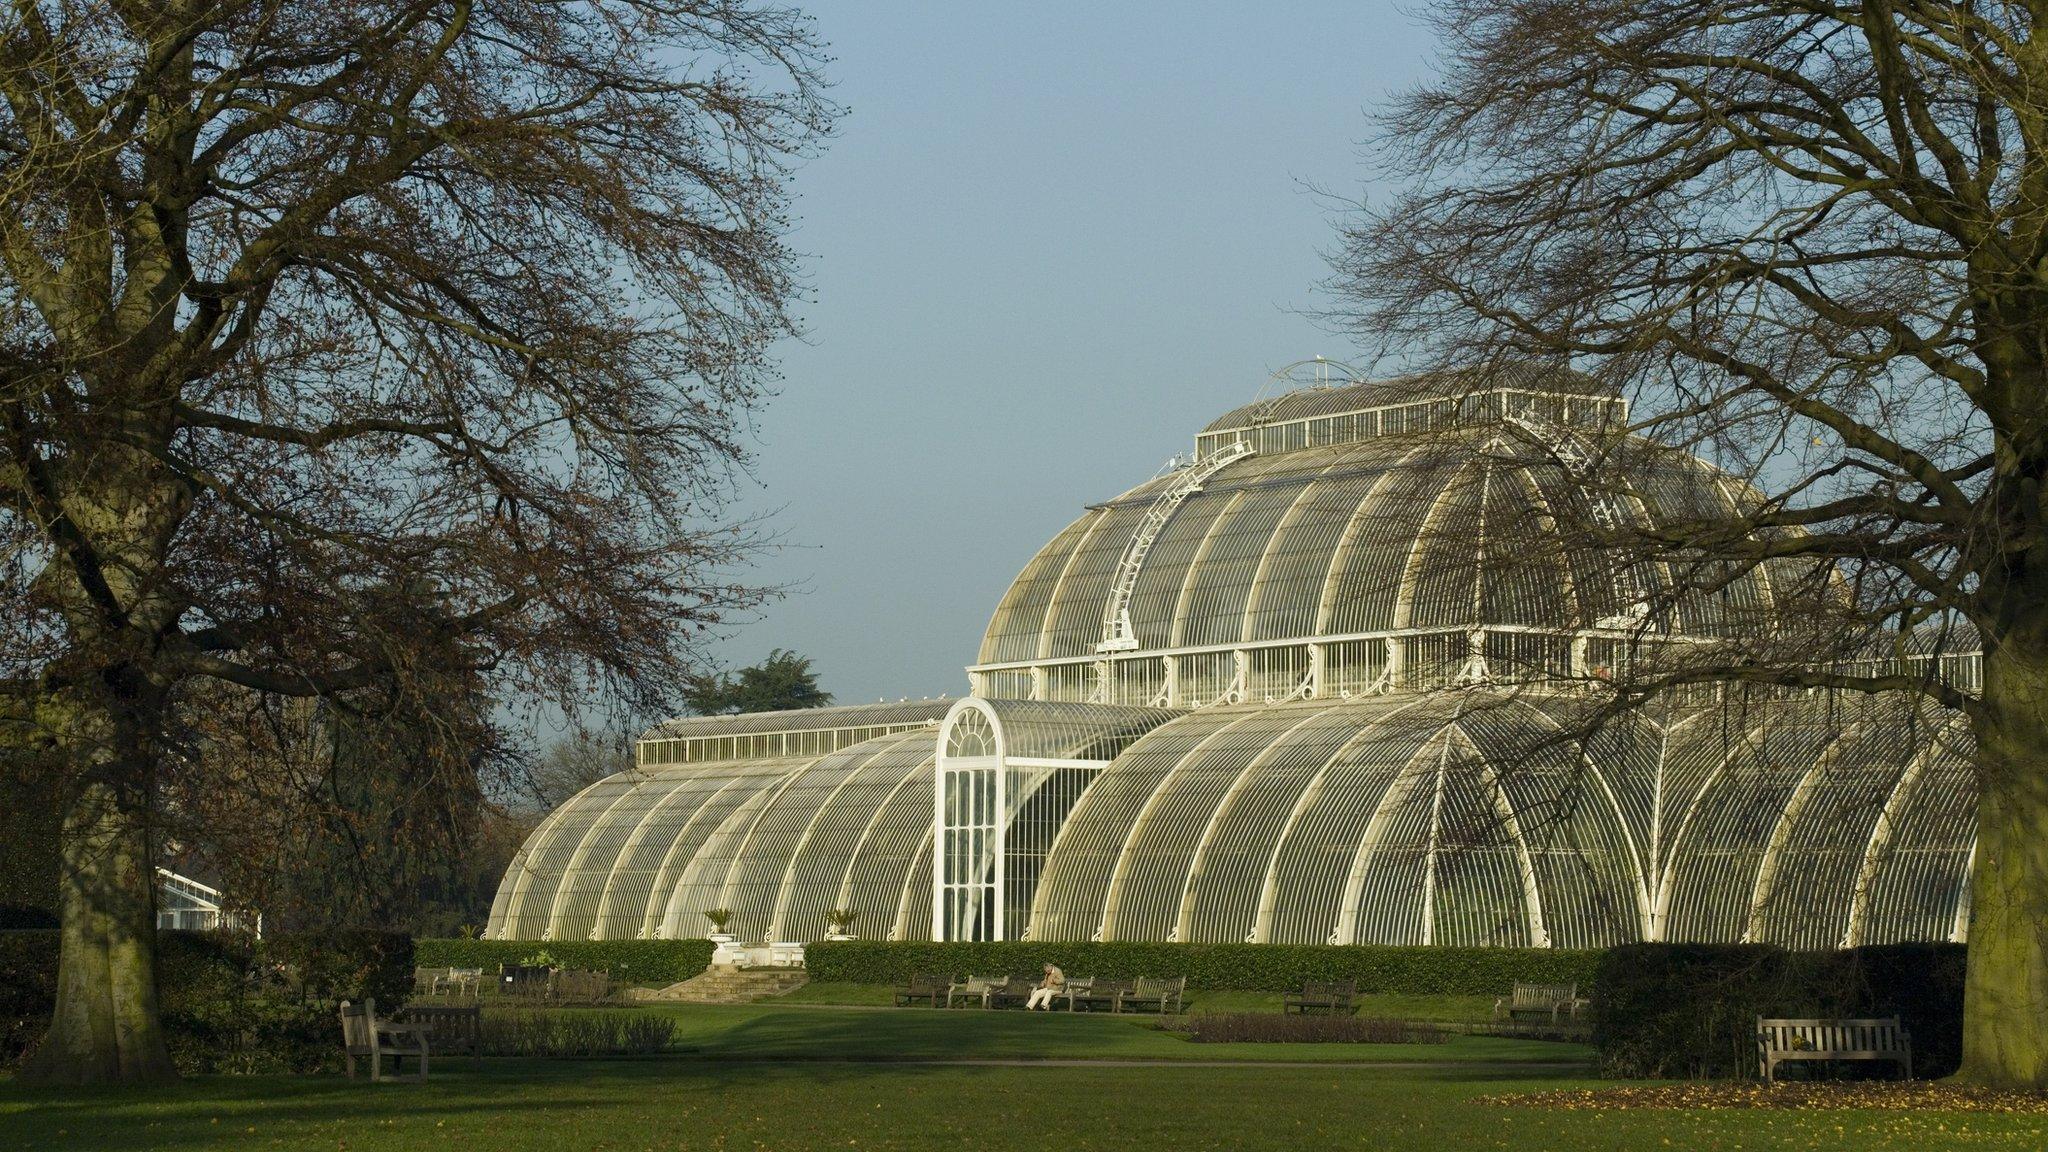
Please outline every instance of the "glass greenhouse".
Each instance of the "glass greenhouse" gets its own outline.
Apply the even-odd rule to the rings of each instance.
[[[1919,701],[1756,689],[1669,694],[1617,717],[1598,712],[1598,685],[1638,661],[1769,629],[1777,600],[1813,571],[1619,555],[1600,535],[1727,512],[1753,494],[1700,460],[1621,433],[1627,406],[1566,371],[1534,369],[1479,389],[1416,379],[1297,389],[1228,414],[1198,433],[1192,457],[1118,497],[1092,506],[1031,558],[996,607],[963,698],[669,721],[640,740],[635,769],[594,784],[547,817],[515,858],[495,900],[487,934],[510,939],[685,937],[707,932],[706,910],[726,908],[741,939],[812,940],[845,908],[862,934],[890,938],[1596,946],[1632,940],[1767,941],[1802,947],[1963,938],[1974,829],[1969,735],[1960,718]],[[1975,660],[1946,656],[1941,673],[1968,685]]]

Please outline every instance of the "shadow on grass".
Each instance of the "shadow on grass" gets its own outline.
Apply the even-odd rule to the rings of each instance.
[[[881,1012],[836,1012],[787,1006],[758,1005],[678,1009],[675,1050],[708,1059],[757,1060],[1128,1060],[1371,1063],[1582,1063],[1591,1055],[1583,1046],[1483,1037],[1457,1037],[1447,1044],[1196,1044],[1183,1033],[1160,1030],[1158,1017],[1125,1015],[1003,1012],[911,1008]]]
[[[853,1013],[770,1006],[668,1008],[678,1022],[674,1051],[658,1057],[585,1060],[439,1058],[427,1084],[353,1082],[337,1075],[306,1077],[210,1077],[162,1088],[49,1093],[0,1080],[0,1126],[10,1146],[95,1149],[215,1147],[234,1140],[261,1147],[397,1146],[442,1127],[472,1141],[559,1131],[579,1141],[589,1125],[686,1125],[735,1107],[808,1119],[816,1107],[855,1108],[848,1135],[859,1135],[865,1110],[917,1100],[1006,1099],[1027,1113],[1041,1093],[1074,1108],[1103,1095],[1102,1108],[1115,1112],[1120,1091],[1163,1101],[1211,1103],[1242,1098],[1242,1086],[1258,1085],[1257,1098],[1283,1102],[1302,1077],[1335,1079],[1365,1089],[1374,1079],[1463,1096],[1466,1084],[1513,1090],[1559,1080],[1558,1068],[1518,1068],[1447,1051],[1452,1046],[1287,1045],[1196,1045],[1144,1018],[929,1010]],[[1283,1061],[1304,1056],[1317,1060],[1316,1069],[1218,1066],[1208,1061]],[[1146,1067],[1029,1065],[1044,1060],[1163,1061]],[[1345,1062],[1383,1059],[1390,1048],[1407,1049],[1400,1069],[1347,1067]],[[1016,1060],[1017,1066],[947,1066],[958,1060]],[[948,1124],[961,1115],[951,1104],[932,1113]]]

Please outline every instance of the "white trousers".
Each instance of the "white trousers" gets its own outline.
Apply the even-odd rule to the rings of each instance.
[[[1058,990],[1051,988],[1038,988],[1033,991],[1027,1001],[1027,1010],[1043,1008],[1049,1009]]]

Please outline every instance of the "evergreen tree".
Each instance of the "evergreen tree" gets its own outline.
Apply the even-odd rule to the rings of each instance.
[[[684,699],[696,714],[711,715],[814,708],[830,704],[831,694],[820,689],[809,658],[777,648],[762,663],[727,674],[694,677],[684,692]]]

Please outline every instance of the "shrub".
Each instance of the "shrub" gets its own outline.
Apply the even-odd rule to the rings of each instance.
[[[359,931],[278,936],[260,943],[229,933],[165,932],[158,933],[159,1007],[172,1057],[182,1072],[306,1072],[339,1063],[337,1008],[339,1000],[372,996],[394,1006],[403,1002],[411,986],[411,941],[402,934]],[[0,1020],[8,1027],[0,1057],[12,1062],[24,1055],[43,1032],[54,1003],[59,938],[55,932],[0,933]]]
[[[673,1018],[623,1013],[544,1011],[487,1012],[482,1016],[480,1048],[481,1055],[565,1058],[655,1054],[667,1049],[673,1037],[675,1024]]]
[[[1613,1076],[1667,1078],[1747,1078],[1756,1075],[1755,1026],[1756,1017],[1842,1017],[1898,1015],[1913,1037],[1916,1074],[1935,1077],[1953,1071],[1959,1061],[1965,948],[1960,945],[1885,945],[1830,952],[1792,953],[1773,946],[1637,944],[1609,949],[1595,980],[1592,1013],[1593,1039],[1602,1072]]]
[[[1357,980],[1360,992],[1436,995],[1486,995],[1506,993],[1516,981],[1591,984],[1600,953],[1591,951],[1496,948],[1339,946],[1234,944],[823,941],[807,946],[805,963],[814,981],[876,984],[900,983],[919,972],[988,975],[1034,973],[1050,961],[1071,975],[1126,979],[1144,976],[1187,976],[1191,988],[1282,992],[1299,987],[1304,980]]]
[[[1165,1026],[1188,1034],[1191,1040],[1201,1043],[1342,1043],[1431,1044],[1447,1043],[1449,1035],[1437,1026],[1392,1020],[1338,1016],[1287,1015],[1270,1013],[1237,1013],[1184,1017]]]
[[[0,1066],[9,1066],[21,1058],[44,1033],[54,1001],[59,942],[57,932],[45,930],[0,931]]]
[[[1932,1078],[1950,1075],[1961,1065],[1966,946],[1957,944],[1896,944],[1860,947],[1846,953],[1847,970],[1839,975],[1844,1000],[1858,1015],[1899,1015],[1912,1036],[1916,1076]]]
[[[504,940],[424,939],[415,942],[414,963],[427,967],[481,968],[490,975],[502,964],[521,964],[528,958],[544,951],[553,965],[608,972],[616,982],[665,985],[693,977],[708,968],[714,946],[709,940],[512,941]]]
[[[263,950],[265,961],[280,966],[296,980],[305,998],[336,1002],[345,999],[359,1001],[368,997],[393,1007],[404,1002],[413,991],[416,942],[406,933],[369,930],[339,930],[285,935],[265,941]]]
[[[1682,945],[1636,944],[1609,949],[1598,970],[1591,1005],[1592,1033],[1602,1073],[1613,1076],[1671,1078],[1726,1077],[1754,1065],[1754,1019],[1759,1015],[1785,1015],[1775,1008],[1792,1000],[1785,951],[1766,945]]]

